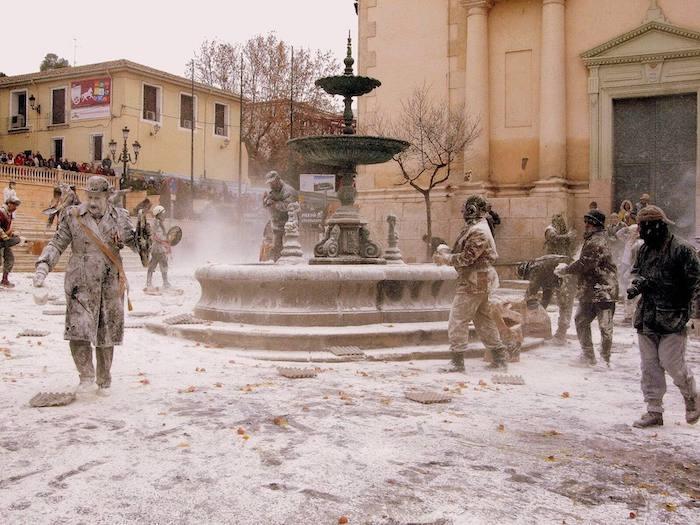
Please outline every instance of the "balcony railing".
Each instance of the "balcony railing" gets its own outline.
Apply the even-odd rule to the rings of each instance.
[[[23,129],[27,128],[27,120],[25,115],[20,114],[12,116],[8,120],[8,130]]]
[[[62,183],[74,185],[78,188],[85,188],[88,178],[94,175],[93,173],[86,173],[48,168],[43,168],[5,164],[0,164],[0,180],[13,180],[18,183],[46,185],[49,186],[56,186]],[[112,187],[117,187],[118,183],[118,177],[102,175],[111,183]]]

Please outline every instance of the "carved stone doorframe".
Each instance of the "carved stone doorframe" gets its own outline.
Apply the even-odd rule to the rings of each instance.
[[[588,85],[590,120],[590,162],[589,189],[592,197],[611,206],[613,197],[613,103],[615,99],[674,95],[695,93],[700,104],[700,33],[675,26],[655,19],[635,29],[580,55],[589,72]],[[696,210],[700,210],[700,111],[698,111],[698,134],[696,176]],[[700,238],[700,221],[696,221],[696,237]]]

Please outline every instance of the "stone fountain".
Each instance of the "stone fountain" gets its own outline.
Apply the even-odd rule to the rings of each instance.
[[[146,327],[160,333],[275,355],[263,358],[295,360],[323,360],[334,357],[327,352],[329,347],[351,345],[369,351],[376,349],[378,359],[388,358],[383,352],[392,347],[420,346],[428,354],[445,353],[447,338],[447,321],[458,275],[452,267],[429,264],[402,264],[395,231],[396,217],[389,217],[389,246],[386,263],[381,245],[370,240],[370,233],[355,204],[356,166],[386,162],[409,146],[405,141],[382,137],[356,135],[353,126],[352,98],[368,93],[381,85],[378,80],[353,74],[351,43],[349,38],[344,74],[320,79],[315,83],[330,94],[343,96],[345,104],[343,135],[305,137],[288,141],[289,146],[309,161],[336,168],[342,180],[338,193],[341,206],[329,220],[324,239],[316,245],[309,264],[293,264],[301,260],[293,242],[289,244],[288,257],[277,264],[210,264],[195,271],[203,293],[194,310],[197,324],[175,325],[163,321],[146,323]],[[521,300],[522,293],[501,293],[501,300]]]
[[[351,40],[348,36],[347,53],[344,74],[318,79],[315,84],[329,94],[342,96],[344,100],[344,126],[342,135],[311,136],[290,140],[287,145],[310,162],[336,168],[341,179],[341,184],[337,193],[341,206],[328,221],[324,239],[315,246],[310,264],[385,264],[381,246],[370,239],[370,233],[355,204],[356,191],[355,187],[356,169],[358,165],[385,163],[410,145],[405,141],[383,137],[356,135],[353,123],[352,99],[369,93],[381,85],[378,79],[354,75]]]

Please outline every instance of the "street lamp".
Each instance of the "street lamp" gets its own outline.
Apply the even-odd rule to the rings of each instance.
[[[127,146],[128,135],[130,131],[128,127],[125,126],[122,130],[123,139],[124,139],[122,150],[117,160],[116,156],[117,148],[117,143],[113,138],[108,144],[112,159],[117,162],[121,162],[123,166],[122,174],[119,183],[120,190],[125,189],[128,178],[128,165],[137,163],[138,158],[141,147],[140,143],[136,140],[132,145],[134,156],[133,161]]]

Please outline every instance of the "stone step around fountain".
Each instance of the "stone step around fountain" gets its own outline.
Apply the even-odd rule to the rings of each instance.
[[[338,362],[357,360],[352,357],[337,356],[328,349],[334,346],[355,346],[362,350],[367,360],[447,359],[450,355],[447,340],[447,322],[381,324],[343,327],[304,327],[264,326],[215,322],[205,325],[172,325],[162,322],[146,322],[145,327],[153,332],[168,336],[187,339],[213,346],[226,347],[240,350],[245,356],[263,360],[284,361]],[[478,358],[483,356],[484,348],[473,328],[470,332],[470,349],[466,357]],[[542,344],[543,338],[526,337],[521,350],[526,351]]]

